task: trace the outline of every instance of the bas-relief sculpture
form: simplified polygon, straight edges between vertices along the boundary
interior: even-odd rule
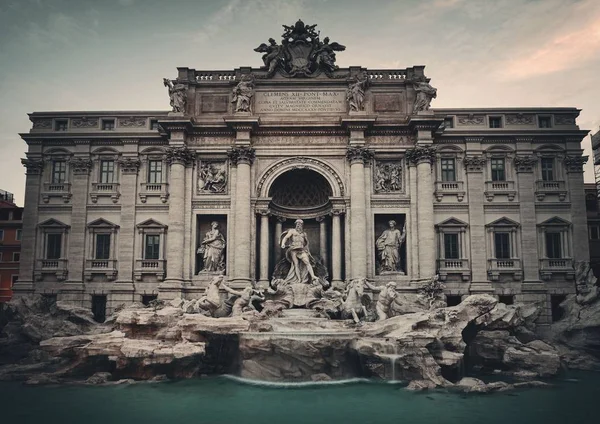
[[[400,191],[402,190],[402,167],[400,163],[396,162],[383,162],[377,161],[375,168],[375,193],[386,193]]]
[[[203,268],[201,272],[219,272],[224,271],[225,267],[224,259],[226,242],[224,237],[219,229],[219,225],[215,220],[211,224],[211,230],[207,232],[198,249],[197,253],[202,255],[203,259]]]
[[[233,90],[233,97],[232,101],[235,105],[235,112],[247,112],[252,113],[252,99],[254,96],[254,77],[251,75],[245,75],[241,80],[236,86]]]
[[[186,100],[187,102],[186,93],[187,89],[185,85],[179,83],[173,84],[173,82],[167,78],[163,78],[164,86],[168,88],[168,92],[170,99],[170,103],[173,112],[180,113],[185,113],[186,107]]]
[[[200,164],[198,174],[198,192],[202,194],[208,194],[212,193],[217,194],[226,192],[227,184],[227,173],[226,162],[222,161],[217,161],[213,162],[207,161],[202,161]]]
[[[404,272],[400,267],[400,248],[406,239],[406,233],[405,224],[401,232],[396,227],[396,221],[392,220],[388,221],[389,228],[384,231],[376,241],[376,247],[379,253],[380,263],[380,273],[385,273],[394,272],[404,274]]]
[[[301,19],[292,26],[283,25],[284,31],[280,45],[272,38],[268,39],[268,44],[263,43],[253,50],[263,54],[262,59],[264,64],[263,68],[267,70],[267,77],[271,77],[277,72],[286,77],[315,77],[323,72],[330,77],[337,68],[335,51],[345,51],[345,46],[335,42],[331,42],[327,36],[321,42],[320,31],[315,30],[316,25],[306,25]]]

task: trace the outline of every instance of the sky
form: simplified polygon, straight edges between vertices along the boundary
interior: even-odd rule
[[[38,111],[83,110],[169,110],[169,99],[161,78],[175,78],[177,66],[208,70],[227,70],[242,66],[260,67],[262,55],[252,50],[270,37],[280,39],[283,24],[290,25],[300,18],[307,24],[317,23],[322,35],[346,46],[346,51],[336,54],[339,67],[358,65],[372,69],[395,68],[422,65],[439,93],[431,107],[576,107],[582,109],[578,122],[580,128],[596,132],[600,126],[600,0],[292,0],[0,0],[0,188],[14,193],[18,205],[23,203],[25,184],[24,169],[20,162],[27,147],[18,134],[32,128],[26,113]],[[583,142],[585,154],[590,155],[585,174],[586,182],[593,182],[592,154],[589,135]]]

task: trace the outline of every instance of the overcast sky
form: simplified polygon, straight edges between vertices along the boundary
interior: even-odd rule
[[[22,205],[25,179],[20,159],[27,147],[17,133],[29,131],[31,126],[26,113],[36,111],[81,110],[169,110],[168,96],[162,82],[163,77],[175,78],[177,65],[200,69],[231,69],[241,66],[261,66],[261,56],[252,50],[270,37],[280,39],[282,24],[292,25],[299,17],[306,23],[317,23],[322,35],[347,46],[346,51],[337,55],[339,66],[360,65],[369,68],[402,68],[414,65],[426,65],[426,72],[439,93],[432,107],[570,106],[583,109],[578,121],[580,128],[597,132],[600,125],[600,1],[596,0],[298,0],[286,1],[264,0],[0,0],[0,188],[15,193],[17,203]],[[594,181],[589,135],[583,143],[590,158],[586,171],[586,181]]]

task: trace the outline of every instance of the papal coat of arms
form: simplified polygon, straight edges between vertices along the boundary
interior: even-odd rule
[[[320,41],[320,32],[315,30],[316,25],[305,25],[301,19],[292,26],[283,25],[285,30],[280,45],[271,37],[268,44],[263,43],[254,50],[264,54],[262,58],[269,77],[278,72],[287,77],[314,77],[324,72],[330,76],[338,67],[335,63],[336,59],[335,51],[345,51],[345,46],[335,42],[330,43],[328,36]]]

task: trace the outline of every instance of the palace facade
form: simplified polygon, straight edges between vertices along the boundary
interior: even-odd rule
[[[445,284],[448,304],[458,303],[463,295],[491,292],[505,302],[539,302],[545,309],[538,322],[549,323],[557,303],[574,290],[575,261],[589,261],[588,237],[581,142],[587,133],[577,127],[578,108],[506,108],[438,109],[428,107],[437,94],[420,66],[389,70],[335,67],[335,53],[344,47],[312,35],[310,26],[286,31],[281,44],[260,45],[265,67],[215,71],[179,68],[176,80],[165,80],[173,111],[83,112],[31,112],[32,130],[21,135],[29,147],[24,162],[27,172],[20,276],[13,289],[16,296],[35,292],[92,308],[99,317],[125,302],[200,297],[211,278],[223,272],[232,287],[267,286],[285,257],[280,244],[282,234],[302,218],[311,254],[327,271],[327,280],[337,287],[354,278],[366,278],[376,286],[395,280],[399,291],[415,291],[422,280],[438,275]],[[387,258],[380,239],[392,220],[401,234],[394,261]]]

